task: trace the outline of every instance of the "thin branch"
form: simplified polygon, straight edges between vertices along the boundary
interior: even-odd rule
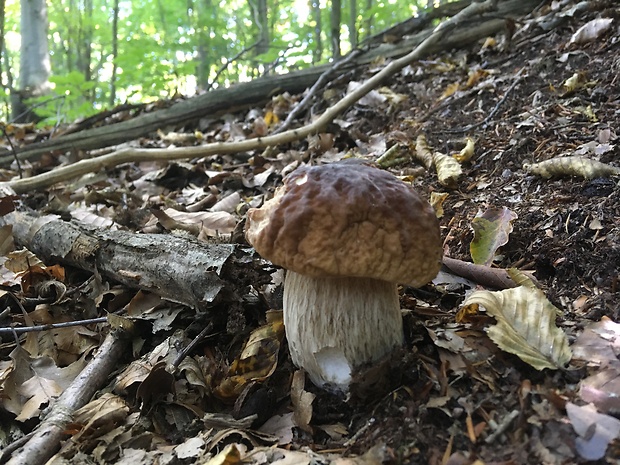
[[[302,100],[289,114],[285,121],[273,134],[277,134],[288,130],[294,120],[305,110],[321,88],[323,88],[326,83],[331,76],[345,65],[355,60],[355,58],[362,53],[360,49],[357,49],[352,51],[343,59],[336,62],[328,69],[320,75],[318,79]]]
[[[104,323],[108,321],[107,317],[102,317],[100,318],[86,319],[66,322],[32,326],[18,327],[4,327],[0,328],[0,336],[4,334],[10,334],[12,333],[21,334],[29,332],[36,332],[62,328],[92,324]]]
[[[171,365],[176,369],[187,355],[189,353],[206,337],[208,333],[212,331],[213,327],[213,323],[211,320],[204,329],[183,349],[179,353]]]
[[[493,268],[488,266],[480,265],[444,256],[442,260],[444,266],[453,274],[468,279],[484,286],[499,289],[504,289],[513,288],[517,286],[504,268]],[[531,272],[524,272],[538,287],[538,282]]]
[[[17,450],[8,461],[8,465],[21,465],[25,464],[34,465],[44,464],[60,448],[60,442],[66,435],[65,430],[67,425],[72,421],[75,411],[86,404],[117,367],[120,359],[126,351],[127,342],[124,331],[116,330],[109,333],[93,358],[65,391],[61,395],[53,405],[49,413],[36,429],[32,438],[22,447]]]
[[[17,166],[19,178],[22,179],[23,177],[23,173],[21,165],[19,158],[17,155],[16,150],[9,136],[6,131],[6,125],[2,124],[0,128],[11,149],[11,153],[13,156]]]
[[[228,67],[232,63],[240,58],[244,54],[250,51],[259,45],[260,40],[253,44],[243,49],[230,59],[226,59],[226,62],[217,70],[216,74],[211,83],[208,84],[205,90],[207,91],[210,90],[217,81],[220,76]]]

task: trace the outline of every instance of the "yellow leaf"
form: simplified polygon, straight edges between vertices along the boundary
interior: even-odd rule
[[[270,110],[268,110],[265,115],[264,118],[266,124],[270,127],[279,122],[279,118],[278,117],[275,113]]]
[[[248,383],[255,381],[261,382],[273,374],[277,365],[279,349],[284,333],[283,321],[277,319],[253,331],[246,342],[240,354],[232,363],[227,376],[215,389],[215,394],[223,400],[231,400],[237,397]]]
[[[448,195],[447,193],[437,192],[431,192],[430,201],[431,204],[436,213],[436,216],[439,218],[443,217],[444,213],[443,206],[444,201],[447,199]]]
[[[509,236],[513,229],[512,222],[517,218],[517,214],[505,207],[500,208],[489,208],[483,213],[479,213],[472,221],[471,226],[474,231],[474,238],[470,244],[470,253],[474,263],[489,266],[492,264],[497,249],[508,242]]]
[[[557,369],[566,365],[570,360],[572,355],[566,335],[555,324],[555,318],[558,311],[546,298],[543,292],[530,283],[518,287],[497,292],[483,291],[475,291],[464,301],[463,306],[478,304],[484,307],[488,313],[497,319],[497,324],[488,329],[488,336],[503,350],[516,355],[524,361],[540,371],[545,368]],[[527,278],[521,272],[511,271],[522,282],[526,282]]]
[[[241,454],[238,448],[235,444],[228,444],[222,451],[212,458],[207,461],[205,465],[235,465],[241,463]]]

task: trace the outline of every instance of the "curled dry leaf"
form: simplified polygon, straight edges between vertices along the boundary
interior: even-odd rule
[[[435,211],[438,218],[442,218],[444,214],[443,203],[447,199],[448,195],[447,193],[439,192],[431,192],[430,202]]]
[[[294,408],[293,415],[293,420],[296,426],[309,433],[312,433],[312,428],[310,425],[313,411],[312,404],[316,396],[304,389],[305,377],[305,372],[302,370],[298,370],[294,373],[291,385],[291,402]]]
[[[566,176],[577,176],[589,179],[620,175],[620,168],[616,167],[594,160],[578,156],[563,157],[555,158],[538,163],[530,164],[524,164],[524,168],[531,173],[546,178]]]
[[[488,335],[501,349],[514,354],[530,365],[539,370],[546,368],[557,369],[565,366],[571,358],[571,352],[566,335],[555,324],[555,318],[558,311],[546,298],[544,293],[531,284],[496,292],[484,291],[475,291],[464,301],[463,306],[476,305],[481,305],[497,320],[497,324],[488,329]],[[511,275],[517,275],[519,280],[527,280],[522,273],[511,269]]]
[[[620,361],[615,360],[600,369],[597,373],[582,380],[579,384],[579,394],[582,400],[593,403],[601,413],[609,413],[620,412],[620,397],[618,394],[620,391]]]
[[[235,399],[250,382],[255,381],[262,382],[274,373],[277,365],[280,345],[284,335],[283,320],[276,319],[268,324],[258,328],[251,333],[240,354],[231,365],[226,378],[216,387],[215,394],[220,398],[226,400]]]
[[[422,164],[428,171],[433,165],[433,153],[428,144],[424,135],[421,134],[416,138],[415,153],[413,154],[413,158]]]
[[[223,211],[216,211],[208,212],[204,211],[198,212],[183,212],[170,208],[163,210],[153,210],[153,214],[156,219],[148,222],[145,228],[154,225],[157,221],[165,228],[169,230],[178,229],[188,231],[197,236],[200,232],[205,232],[209,236],[216,236],[220,234],[230,234],[234,229],[237,222],[235,217],[230,213]]]
[[[518,218],[517,214],[505,207],[499,208],[489,208],[483,213],[479,213],[472,221],[471,226],[474,232],[474,238],[470,244],[470,253],[474,263],[489,266],[493,261],[497,249],[508,242],[509,236],[513,229],[512,222]]]
[[[475,143],[473,139],[467,137],[465,147],[457,154],[452,156],[460,163],[468,161],[473,157],[475,149]]]
[[[613,321],[607,317],[603,317],[600,322],[593,322],[587,325],[583,331],[578,337],[573,346],[574,358],[580,360],[586,361],[590,364],[602,365],[610,363],[618,360],[618,353],[620,353],[620,324]]]
[[[438,182],[444,186],[454,187],[462,173],[461,167],[458,161],[453,157],[437,152],[433,154],[433,160],[438,176]]]

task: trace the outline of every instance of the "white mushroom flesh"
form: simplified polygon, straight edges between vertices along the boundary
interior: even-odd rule
[[[403,324],[396,284],[375,279],[346,277],[338,278],[320,278],[304,276],[289,270],[285,279],[284,294],[284,323],[292,360],[298,366],[304,368],[315,385],[346,392],[351,381],[352,372],[364,363],[375,361],[403,343]]]

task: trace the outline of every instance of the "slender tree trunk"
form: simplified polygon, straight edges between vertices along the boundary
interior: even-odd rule
[[[258,45],[256,48],[256,55],[267,52],[269,50],[270,38],[270,27],[268,19],[268,15],[267,0],[256,0],[256,12],[255,17],[256,25],[259,30]]]
[[[312,63],[315,64],[320,62],[322,58],[323,47],[321,34],[322,32],[321,9],[319,0],[310,0],[309,4],[314,25],[313,29],[314,35],[315,46],[312,50]]]
[[[373,22],[373,18],[371,14],[365,13],[369,16],[367,16],[366,25],[366,37],[371,37],[372,35]],[[366,0],[366,12],[370,11],[373,5],[373,0]]]
[[[82,20],[81,35],[82,48],[81,63],[81,71],[84,76],[85,82],[88,82],[92,80],[92,70],[91,65],[93,33],[93,0],[84,0],[84,11],[81,16]],[[93,91],[89,91],[89,95],[84,95],[87,100],[92,102],[94,99]]]
[[[352,49],[357,48],[358,44],[357,16],[357,0],[349,0],[349,18],[348,25],[349,37]]]
[[[19,90],[11,95],[13,119],[19,122],[35,121],[37,118],[35,113],[28,110],[25,101],[29,98],[43,95],[50,90],[49,78],[51,73],[51,68],[48,49],[47,36],[48,29],[47,10],[45,0],[21,0],[21,37]]]
[[[331,0],[330,23],[332,55],[333,59],[336,60],[341,57],[340,35],[341,19],[342,7],[341,0]]]
[[[84,50],[84,56],[83,60],[84,66],[84,77],[87,82],[92,80],[92,71],[91,66],[93,34],[93,0],[85,0],[85,10],[84,15],[85,21],[83,34]]]
[[[113,14],[112,33],[112,71],[110,83],[110,94],[109,103],[110,107],[114,107],[116,100],[116,89],[117,69],[118,47],[118,30],[119,8],[119,0],[114,0]]]
[[[212,24],[217,24],[218,16],[218,8],[213,5],[212,0],[200,0],[196,3],[195,22],[195,26],[197,33],[197,46],[196,69],[195,73],[198,89],[209,89],[210,85],[209,79],[212,63],[216,61],[216,57],[211,55],[213,54],[211,32],[214,30]]]
[[[5,56],[4,46],[5,24],[5,0],[0,0],[0,56]],[[2,70],[2,62],[0,59],[0,77],[3,75]],[[5,83],[0,82],[0,86]]]

